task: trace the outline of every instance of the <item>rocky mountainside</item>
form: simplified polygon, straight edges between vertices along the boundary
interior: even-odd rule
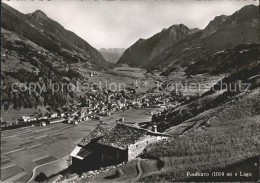
[[[173,36],[175,39],[170,38],[168,42],[163,39],[161,40],[163,31],[153,36],[152,38],[142,41],[142,44],[135,44],[126,50],[122,57],[119,59],[119,63],[126,63],[131,66],[140,67],[153,70],[158,69],[165,73],[170,73],[169,70],[173,71],[180,67],[185,68],[199,61],[204,60],[211,55],[218,52],[229,49],[232,49],[239,45],[254,43],[259,43],[258,33],[259,29],[259,21],[258,12],[259,6],[249,5],[242,8],[229,16],[222,15],[214,18],[204,30],[196,30],[194,31],[185,29],[183,25],[180,33],[178,30],[177,38]],[[142,45],[150,45],[150,49],[145,49],[145,53]],[[153,45],[147,43],[153,38]],[[170,35],[166,35],[165,38],[170,37]]]
[[[158,42],[154,48],[150,57],[151,60],[153,58],[162,52],[164,50],[173,45],[179,41],[183,39],[189,35],[198,31],[200,30],[196,28],[194,29],[190,29],[184,25],[182,24],[178,25],[174,25],[170,27],[167,29],[163,29],[160,34],[160,38]]]
[[[233,49],[228,49],[220,51],[201,59],[201,60],[195,63],[190,66],[185,70],[188,75],[193,75],[207,73],[214,75],[216,75],[226,73],[233,73],[237,71],[249,68],[252,64],[256,64],[258,59],[260,45],[258,44],[242,44],[244,45],[239,45]]]
[[[232,172],[243,171],[244,167],[252,167],[251,170],[257,171],[248,160],[255,157],[257,162],[260,154],[258,150],[260,145],[259,139],[255,138],[260,131],[257,131],[259,124],[259,89],[260,85],[259,70],[260,63],[257,57],[259,54],[259,44],[246,44],[237,46],[233,49],[223,51],[210,56],[209,60],[205,60],[193,64],[191,68],[187,71],[190,74],[199,74],[194,71],[206,69],[206,72],[216,74],[224,72],[229,72],[230,74],[222,79],[214,85],[211,89],[200,96],[189,99],[178,106],[168,110],[158,115],[154,115],[152,119],[152,123],[157,125],[159,131],[163,131],[172,135],[172,140],[152,145],[147,148],[144,155],[144,158],[161,160],[162,168],[147,176],[143,176],[140,181],[146,182],[155,181],[192,181],[205,182],[216,181],[216,177],[200,177],[192,178],[182,173],[187,171],[200,172],[229,171],[230,164],[234,166]],[[222,177],[217,181],[240,181],[241,178]],[[259,176],[255,172],[255,175],[244,181],[257,181]],[[241,134],[252,134],[243,137],[243,141],[241,141]],[[240,166],[236,163],[244,161]],[[219,151],[226,153],[214,153]],[[180,165],[185,168],[179,169]],[[247,152],[253,152],[249,155]]]
[[[248,5],[235,12],[235,13],[230,16],[228,16],[224,22],[210,35],[209,36],[204,38],[207,45],[208,45],[216,49],[224,49],[233,48],[238,45],[241,44],[255,43],[259,43],[259,39],[258,35],[259,29],[259,19],[258,15],[259,7],[260,6]],[[204,31],[205,32],[206,30],[210,25],[209,24]]]
[[[67,30],[62,26],[58,23],[51,19],[43,12],[39,10],[29,14],[23,14],[14,9],[6,4],[2,3],[1,12],[1,27],[8,30],[16,33],[33,42],[43,48],[51,52],[56,53],[66,58],[67,62],[77,62],[78,60],[77,55],[81,55],[82,59],[81,60],[85,62],[90,62],[99,67],[102,67],[108,65],[102,55],[94,48],[84,40],[72,32]]]
[[[2,2],[1,13],[1,69],[2,109],[7,110],[11,109],[34,108],[39,107],[53,109],[61,109],[64,107],[68,108],[76,101],[78,96],[74,90],[70,90],[67,86],[69,83],[74,84],[88,80],[89,72],[94,70],[98,71],[105,70],[108,64],[99,52],[85,41],[72,32],[67,30],[58,23],[48,17],[46,14],[39,10],[29,14],[23,14],[3,3]],[[53,93],[53,84],[59,85],[64,84],[64,88]],[[36,90],[32,91],[28,90],[31,83],[37,85]],[[19,90],[19,83],[25,83],[25,90]],[[11,88],[14,83],[16,84],[15,91]]]
[[[224,15],[220,15],[222,16],[217,16],[213,19],[215,20],[210,21],[210,22],[207,26],[203,31],[203,36],[206,37],[214,33],[218,30],[222,28],[224,22],[227,20],[228,16]]]
[[[168,48],[176,43],[181,40],[185,38],[189,35],[198,31],[198,29],[190,29],[181,23],[180,25],[174,25],[168,28],[169,29],[164,29],[159,33],[153,36],[148,39],[139,39],[138,41],[125,51],[121,58],[119,59],[118,64],[127,64],[130,66],[141,67],[145,66],[149,64],[151,60],[161,53],[164,50]]]
[[[99,51],[103,56],[106,60],[107,61],[111,63],[117,63],[117,62],[124,52],[125,50],[125,48],[111,48],[105,49],[107,48],[102,48],[100,49],[99,50]]]

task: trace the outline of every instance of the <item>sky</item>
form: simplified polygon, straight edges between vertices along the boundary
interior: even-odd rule
[[[23,13],[30,13],[39,9],[43,11],[47,16],[61,24],[65,28],[72,31],[85,40],[94,47],[98,49],[103,48],[127,48],[141,38],[146,39],[159,32],[164,28],[167,28],[175,24],[183,24],[190,28],[198,28],[202,29],[206,27],[209,22],[214,19],[215,16],[223,15],[230,15],[244,6],[250,4],[258,5],[258,1],[246,0],[234,1],[236,0],[203,1],[159,0],[147,0],[123,1],[119,0],[115,1],[110,1],[72,0],[56,0],[46,1],[16,0],[8,1],[4,0],[2,1]]]

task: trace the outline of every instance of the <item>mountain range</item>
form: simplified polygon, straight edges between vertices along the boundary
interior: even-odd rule
[[[229,16],[223,15],[215,17],[203,30],[195,29],[191,29],[182,24],[172,26],[167,29],[163,29],[162,31],[147,39],[140,39],[127,49],[119,60],[117,64],[127,64],[133,67],[140,67],[153,70],[158,69],[164,72],[167,70],[173,70],[180,67],[185,68],[216,52],[228,49],[232,49],[239,45],[254,43],[259,43],[258,30],[259,32],[259,25],[258,16],[259,6],[251,5],[247,5]]]
[[[77,98],[76,93],[67,90],[63,91],[59,91],[52,94],[51,87],[47,87],[45,91],[41,92],[38,90],[28,96],[28,90],[24,92],[20,91],[12,92],[12,83],[24,83],[28,85],[33,82],[41,86],[50,86],[51,83],[61,83],[66,84],[70,83],[74,84],[88,80],[88,73],[92,71],[105,71],[110,65],[98,51],[87,42],[72,32],[66,29],[57,22],[48,17],[45,13],[39,10],[28,14],[24,14],[1,2],[1,72],[2,106],[3,110],[38,107],[42,107],[56,109],[64,107],[68,107],[75,102]]]
[[[1,27],[10,31],[14,32],[23,37],[31,41],[50,52],[53,52],[62,56],[62,57],[66,57],[67,62],[76,62],[80,59],[85,62],[91,62],[96,66],[100,67],[108,65],[102,55],[94,48],[88,43],[74,33],[65,29],[65,28],[55,21],[49,18],[45,13],[40,10],[38,10],[32,13],[26,14],[21,13],[6,4],[2,3],[1,12]],[[79,54],[81,58],[77,58]]]
[[[168,28],[169,29],[164,29],[159,33],[146,40],[144,39],[140,39],[125,51],[125,52],[120,59],[119,58],[118,64],[128,64],[129,66],[140,67],[146,66],[152,59],[159,55],[162,51],[175,44],[189,35],[198,31],[200,30],[198,29],[190,29],[181,23],[180,25],[174,25]]]
[[[174,25],[162,31],[147,39],[140,39],[127,49],[119,48],[103,49],[97,50],[84,40],[71,31],[67,30],[57,22],[48,17],[45,13],[39,10],[28,14],[24,14],[1,2],[1,70],[2,107],[7,110],[12,107],[16,109],[40,106],[49,106],[52,108],[57,108],[68,105],[74,102],[76,98],[75,93],[67,91],[54,93],[56,94],[51,96],[51,89],[47,88],[46,92],[40,93],[38,91],[33,95],[28,96],[26,92],[11,92],[12,82],[24,83],[34,82],[47,85],[54,82],[61,83],[76,83],[76,81],[81,81],[88,80],[89,74],[92,70],[105,71],[112,65],[109,62],[115,63],[118,59],[117,65],[124,64],[135,67],[141,67],[149,70],[157,70],[163,75],[168,75],[172,72],[181,68],[188,75],[204,73],[216,74],[232,72],[247,68],[249,64],[255,66],[254,62],[258,59],[257,50],[259,47],[259,42],[258,33],[259,29],[258,12],[259,6],[249,5],[242,8],[229,16],[223,15],[216,17],[202,30],[196,28],[192,29],[182,24],[178,25]]]

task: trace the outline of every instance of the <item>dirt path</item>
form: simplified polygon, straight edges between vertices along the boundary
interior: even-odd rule
[[[36,170],[37,168],[50,164],[61,160],[70,156],[66,156],[60,159],[49,162],[35,167],[33,170],[33,173],[31,177],[27,182],[28,183],[32,182],[33,181],[34,181]]]
[[[143,173],[141,166],[140,159],[139,157],[137,163],[138,174],[136,178],[131,181],[134,182],[138,182],[138,181],[141,177]]]

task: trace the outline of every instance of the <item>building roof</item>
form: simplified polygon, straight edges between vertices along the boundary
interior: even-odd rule
[[[104,145],[110,146],[121,149],[126,149],[130,144],[134,144],[135,143],[139,140],[146,136],[168,136],[162,133],[155,132],[141,128],[136,127],[123,124],[118,124],[113,128],[105,126],[99,126],[89,135],[83,139],[82,140],[79,145],[83,146],[87,145],[91,141],[95,139],[97,143]]]
[[[71,153],[70,156],[74,157],[78,159],[82,160],[93,152],[93,147],[91,142],[97,143],[103,145],[110,146],[116,148],[125,150],[129,145],[133,144],[142,139],[148,136],[169,136],[162,133],[156,132],[155,132],[145,129],[118,123],[114,128],[102,125],[97,126],[95,130],[90,133],[87,137],[83,138],[80,142]]]
[[[109,133],[112,129],[112,127],[110,127],[102,125],[98,125],[89,135],[82,139],[79,143],[80,146],[84,146],[91,142],[91,140],[96,139],[96,138],[104,136]]]
[[[110,146],[121,149],[125,149],[130,145],[135,143],[139,140],[146,136],[168,136],[166,134],[151,131],[146,129],[136,127],[123,124],[117,124],[109,133],[104,136],[99,140],[98,139],[98,143],[105,145]]]
[[[117,124],[109,133],[101,138],[98,142],[98,143],[109,146],[115,147],[121,149],[125,149],[129,146],[127,145],[133,144],[141,138],[147,135],[146,131],[144,129],[140,129],[133,127],[121,124]]]

